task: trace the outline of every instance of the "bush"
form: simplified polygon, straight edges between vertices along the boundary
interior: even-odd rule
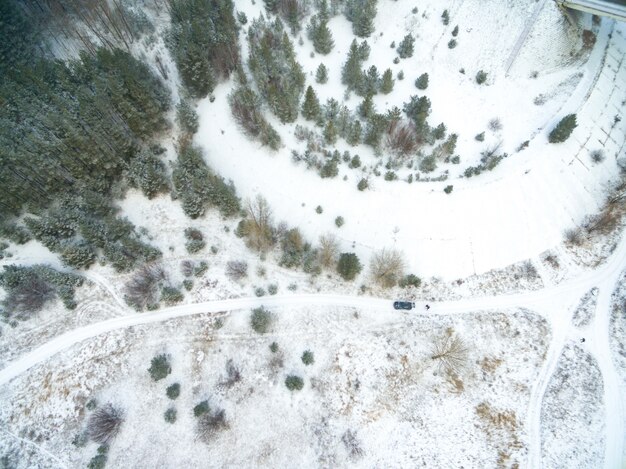
[[[261,297],[265,296],[266,292],[265,291],[262,287],[256,287],[254,290],[255,296],[260,297]]]
[[[436,159],[434,156],[430,155],[422,159],[422,160],[419,165],[419,170],[423,172],[428,173],[433,171],[437,168]]]
[[[166,354],[161,354],[152,358],[150,367],[148,370],[151,377],[155,382],[165,378],[170,374],[172,370],[168,358]]]
[[[170,286],[164,286],[161,291],[161,295],[160,300],[168,305],[172,305],[181,302],[184,298],[183,293],[178,289],[174,287]]]
[[[104,469],[106,465],[107,459],[108,459],[106,454],[98,454],[92,458],[89,462],[87,468],[90,469]]]
[[[166,394],[168,398],[174,400],[178,398],[180,394],[180,385],[179,383],[175,383],[169,386],[168,386],[166,390]]]
[[[315,208],[316,213],[320,214],[323,213],[323,208],[319,205]]]
[[[277,343],[276,342],[272,342],[269,347],[270,351],[273,353],[277,353],[279,349],[279,347]]]
[[[337,266],[337,271],[341,276],[345,280],[352,280],[362,271],[362,266],[356,254],[352,253],[341,253]]]
[[[195,253],[199,251],[204,248],[206,244],[202,233],[200,230],[193,228],[186,228],[185,231],[185,237],[187,240],[185,246],[187,250],[190,254]]]
[[[482,70],[481,70],[477,72],[475,79],[477,83],[479,85],[484,83],[487,79],[487,73]]]
[[[123,420],[123,415],[120,409],[119,409],[109,404],[94,411],[90,417],[87,426],[87,431],[91,439],[96,442],[102,444],[106,444],[110,443],[119,431]]]
[[[165,411],[164,416],[164,420],[168,423],[172,424],[176,422],[177,416],[177,412],[175,408],[170,408]]]
[[[570,114],[561,119],[561,120],[557,125],[550,133],[548,139],[550,143],[560,143],[566,141],[570,136],[573,131],[577,126],[576,118],[576,114]]]
[[[301,377],[294,375],[289,375],[285,380],[285,384],[287,388],[291,391],[297,390],[301,390],[303,388],[304,384],[304,383]]]
[[[456,39],[451,39],[447,44],[449,49],[453,49],[457,46],[457,42]]]
[[[240,370],[236,367],[230,358],[226,363],[226,378],[219,385],[229,388],[241,380],[241,374]]]
[[[597,149],[590,152],[590,157],[594,163],[601,163],[604,159],[605,158],[604,151],[600,149]]]
[[[250,324],[253,330],[259,334],[263,334],[269,331],[273,321],[273,317],[270,311],[269,311],[262,306],[252,310],[252,314],[250,318]]]
[[[158,301],[157,294],[159,285],[165,278],[165,272],[160,264],[148,264],[140,268],[124,286],[124,299],[128,305],[141,312],[149,304],[154,304]]]
[[[195,417],[199,417],[209,412],[210,408],[207,400],[204,400],[198,404],[193,408],[193,412]]]
[[[451,193],[453,189],[453,185],[448,185],[444,188],[444,192],[447,194],[449,194]]]
[[[183,287],[188,291],[191,291],[193,287],[193,280],[189,279],[185,279],[182,283],[183,283]]]
[[[335,225],[339,228],[344,225],[345,222],[343,217],[341,216],[337,216],[335,219]]]
[[[270,284],[267,289],[269,294],[272,295],[276,295],[278,291],[278,285],[274,284]]]
[[[314,354],[310,350],[306,350],[302,355],[301,358],[302,362],[306,365],[310,365],[314,363]]]
[[[248,274],[247,270],[248,266],[247,262],[243,261],[233,261],[228,261],[226,268],[226,275],[232,280],[239,280],[247,276]]]
[[[208,269],[208,263],[205,261],[201,261],[199,264],[194,267],[193,275],[197,277],[198,277],[204,274]]]
[[[369,188],[369,183],[367,179],[366,178],[362,178],[357,185],[357,189],[360,191],[364,191],[365,189]]]
[[[252,138],[258,138],[262,145],[268,146],[273,150],[278,150],[281,144],[281,140],[279,135],[276,131],[266,120],[261,111],[261,101],[258,95],[250,88],[243,86],[237,89],[229,95],[228,99],[232,114],[236,121],[243,129],[245,134]]]
[[[483,142],[485,138],[485,132],[481,132],[475,136],[475,140],[481,142]]]
[[[459,31],[459,27],[460,26],[456,25],[453,30],[451,34],[452,34],[453,37],[456,37],[458,34]]]
[[[421,284],[421,279],[415,275],[413,274],[409,274],[405,276],[400,280],[399,285],[402,288],[406,288],[410,286],[412,286],[416,288],[419,288]]]

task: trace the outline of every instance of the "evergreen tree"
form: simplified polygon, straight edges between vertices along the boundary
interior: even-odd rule
[[[365,133],[364,142],[376,150],[380,148],[381,141],[383,136],[387,129],[389,124],[387,120],[384,115],[374,113],[368,120],[366,129]]]
[[[331,145],[336,143],[338,137],[336,128],[333,122],[329,121],[326,125],[323,133],[324,137],[325,140],[327,144]]]
[[[376,0],[347,0],[346,5],[345,14],[348,20],[352,22],[353,33],[358,37],[367,37],[371,35],[374,30],[374,19],[377,13]]]
[[[169,188],[165,165],[157,156],[147,151],[141,151],[130,163],[128,171],[128,179],[131,186],[141,189],[144,194],[150,199],[160,193],[166,192]]]
[[[362,118],[367,119],[375,113],[374,104],[373,105],[372,95],[368,93],[365,97],[362,102],[359,106],[358,110],[359,114]]]
[[[237,40],[238,27],[234,16],[232,0],[171,0],[169,4],[171,21],[171,28],[168,35],[167,43],[177,64],[183,82],[194,97],[201,98],[212,92],[220,78],[227,78],[239,62],[239,52]]]
[[[352,253],[341,253],[337,266],[337,271],[341,276],[345,280],[352,280],[362,271],[362,266],[356,254]]]
[[[360,89],[362,85],[363,77],[361,66],[363,60],[359,50],[359,46],[354,39],[350,47],[347,60],[342,69],[342,83],[348,87],[348,90],[354,91]]]
[[[355,146],[359,144],[361,140],[362,130],[361,123],[356,119],[350,126],[349,132],[348,132],[346,140],[350,145]]]
[[[550,133],[548,139],[550,143],[560,143],[566,141],[570,136],[574,129],[577,127],[576,114],[570,114],[561,119],[561,120],[557,125]]]
[[[195,109],[191,106],[187,100],[182,99],[179,103],[176,108],[177,112],[176,118],[179,125],[182,130],[187,133],[192,135],[196,133],[198,129],[199,123],[199,119]]]
[[[430,109],[431,105],[430,100],[426,97],[412,96],[409,103],[405,103],[403,109],[409,118],[413,120],[413,121],[419,129],[425,124],[427,118],[430,113]]]
[[[283,28],[282,22],[278,19],[270,25],[262,17],[253,21],[248,32],[248,36],[250,47],[249,66],[260,93],[267,103],[274,114],[284,123],[295,121],[298,115],[300,98],[304,90],[305,77],[300,65],[296,60],[293,45]]]
[[[400,43],[397,49],[398,54],[400,58],[405,58],[412,57],[414,50],[414,38],[409,34],[404,37],[404,38]]]
[[[380,77],[376,66],[372,65],[367,72],[363,74],[362,85],[360,89],[358,95],[365,96],[370,94],[373,95],[377,93],[379,89],[380,85]]]
[[[382,79],[382,81],[380,87],[380,91],[384,94],[388,94],[392,91],[394,86],[394,82],[393,75],[391,69],[387,69],[384,73]]]
[[[317,121],[320,117],[321,113],[321,109],[319,101],[315,92],[311,86],[309,86],[306,91],[304,100],[301,111],[304,118],[310,120]]]
[[[324,84],[327,83],[328,79],[328,71],[326,66],[322,63],[318,66],[316,73],[316,82],[320,84]]]
[[[432,134],[435,140],[440,140],[445,138],[446,132],[446,126],[443,124],[445,123],[441,123],[434,129]]]
[[[326,20],[319,20],[317,16],[313,15],[307,28],[307,32],[309,39],[313,42],[314,48],[317,53],[325,55],[331,52],[332,48],[334,47],[334,43],[330,29],[328,27]]]
[[[327,0],[319,0],[317,3],[318,11],[318,15],[321,21],[328,21],[331,17],[331,13],[329,9]]]
[[[415,82],[415,86],[419,89],[421,90],[425,90],[428,86],[429,82],[429,78],[428,73],[424,73],[418,77]]]

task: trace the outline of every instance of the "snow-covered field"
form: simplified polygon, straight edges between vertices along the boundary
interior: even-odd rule
[[[395,182],[374,175],[388,160],[363,145],[353,148],[340,140],[335,148],[360,154],[364,166],[356,170],[340,163],[338,177],[328,180],[292,161],[291,150],[303,147],[293,134],[297,123],[282,126],[266,112],[285,144],[275,153],[245,138],[232,119],[227,101],[234,80],[219,84],[212,97],[199,102],[200,129],[195,138],[213,169],[233,181],[241,197],[265,196],[277,220],[299,228],[312,243],[325,233],[336,234],[343,250],[356,252],[366,265],[373,251],[392,247],[403,252],[409,270],[423,278],[421,288],[382,290],[372,285],[366,270],[353,282],[345,282],[334,272],[316,276],[279,267],[276,252],[261,258],[233,234],[238,220],[224,220],[215,212],[191,221],[168,195],[149,200],[133,189],[119,203],[121,210],[163,254],[162,264],[171,284],[182,284],[181,261],[209,263],[179,306],[143,313],[132,312],[123,300],[124,286],[133,274],[117,275],[110,267],[94,266],[77,294],[78,308],[69,313],[56,303],[29,320],[1,326],[0,351],[0,467],[86,467],[99,445],[74,446],[93,412],[85,406],[93,398],[99,407],[111,403],[123,410],[124,423],[109,448],[107,467],[510,467],[625,467],[626,365],[624,299],[626,256],[623,219],[614,230],[587,238],[580,247],[563,241],[564,232],[598,211],[621,176],[616,160],[625,157],[626,25],[580,15],[578,26],[568,23],[551,0],[425,0],[418,2],[380,0],[366,65],[405,73],[389,95],[375,95],[374,104],[381,111],[424,93],[432,102],[431,126],[442,122],[458,136],[459,165],[445,164],[417,180],[417,160],[400,168]],[[331,97],[355,110],[361,98],[345,95],[339,76],[352,36],[350,24],[340,14],[329,21],[336,46],[328,57],[317,56],[304,31],[302,45],[293,37],[298,59],[322,102]],[[447,335],[460,337],[468,351],[461,367],[446,373],[433,358],[433,344]],[[199,440],[193,406],[206,399],[213,410],[224,409],[226,425],[208,441]],[[12,257],[0,261],[0,265],[46,262],[60,266],[59,259],[33,240],[23,247],[10,246]],[[150,61],[164,60],[175,100],[181,83],[161,39],[134,47]],[[508,155],[494,170],[471,178],[462,177],[464,169],[479,162],[480,152],[499,143]],[[546,134],[568,112],[577,112],[579,126],[565,144],[548,145]],[[249,328],[250,308],[266,304],[276,319],[269,333],[260,336]],[[153,382],[147,371],[151,359],[162,352],[169,356],[173,372],[163,381]],[[415,54],[394,65],[391,44],[410,32],[416,36]],[[207,247],[192,256],[184,249],[184,230],[190,226],[202,230]],[[247,261],[248,276],[235,282],[225,274],[228,261]],[[251,19],[263,12],[263,1],[242,0],[234,5]],[[418,312],[400,313],[391,309],[392,297],[416,300]],[[305,379],[302,391],[289,391],[283,382],[290,373]],[[329,69],[329,83],[316,85],[313,72],[322,61]],[[164,390],[175,381],[181,384],[180,398],[170,401]],[[414,80],[426,71],[431,81],[426,91],[415,89]],[[240,379],[226,385],[228,360],[240,371]],[[175,158],[175,137],[163,141],[169,161]],[[179,412],[175,424],[164,422],[163,413],[172,406]],[[458,45],[450,50],[447,45],[453,26],[459,25]],[[583,45],[582,29],[596,33],[594,47]],[[362,193],[355,188],[360,177],[369,177],[371,189]],[[307,367],[300,358],[305,349],[314,352],[315,362]],[[480,68],[489,74],[486,84],[478,85],[473,78]],[[511,54],[526,28],[530,32],[516,57]],[[595,164],[589,152],[603,148],[605,159]],[[156,25],[160,32],[168,23],[164,9]],[[439,16],[448,8],[451,23],[444,27]],[[239,36],[244,58],[247,49],[244,26]],[[347,222],[339,229],[333,221],[340,214]],[[485,130],[485,142],[475,141],[475,135]],[[270,285],[277,286],[277,296],[269,296]],[[254,296],[261,287],[267,296]]]

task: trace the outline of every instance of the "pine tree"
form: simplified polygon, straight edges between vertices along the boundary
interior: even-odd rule
[[[326,143],[331,145],[337,142],[337,131],[332,121],[329,121],[326,125],[325,129],[324,130],[324,138],[326,142]]]
[[[359,114],[362,118],[367,119],[375,112],[371,93],[365,96],[365,97],[361,104],[359,105],[358,110]]]
[[[306,91],[304,100],[301,111],[304,118],[308,120],[313,120],[315,121],[319,119],[321,112],[320,104],[316,94],[312,87],[310,85]]]
[[[329,12],[328,4],[327,0],[321,0],[317,2],[318,8],[318,15],[321,21],[327,21],[330,19],[331,15],[330,10]]]
[[[446,132],[446,126],[443,124],[445,123],[441,123],[434,129],[432,134],[435,139],[436,140],[440,140],[445,138]]]
[[[361,88],[363,80],[363,74],[361,68],[362,58],[356,40],[353,40],[348,54],[348,58],[342,69],[342,83],[348,87],[348,90],[355,91]]]
[[[404,37],[404,38],[399,45],[397,49],[398,54],[400,58],[405,58],[412,57],[414,50],[414,38],[409,34]]]
[[[380,87],[380,91],[384,94],[388,94],[392,91],[394,86],[394,82],[393,75],[391,69],[387,69],[384,73],[382,77],[382,81]]]
[[[554,129],[550,132],[549,137],[549,143],[560,143],[566,141],[570,136],[573,131],[577,126],[577,121],[576,114],[570,114],[561,119],[561,120]]]
[[[317,53],[325,55],[331,52],[331,51],[334,46],[334,42],[332,38],[332,35],[325,20],[318,20],[317,16],[314,15],[311,19],[310,23],[307,28],[307,32],[309,39],[313,41],[314,48]]]
[[[431,105],[430,100],[426,97],[412,96],[409,103],[405,103],[403,109],[407,116],[412,119],[418,128],[421,128],[425,123],[427,118],[430,113],[430,109]]]
[[[346,140],[350,145],[355,146],[359,144],[361,140],[362,132],[362,128],[361,123],[356,119],[350,126],[347,136]]]
[[[353,16],[352,25],[353,33],[358,37],[368,37],[374,32],[374,19],[377,13],[376,0],[352,0],[348,2],[347,10],[348,9],[352,10],[352,18]]]
[[[316,73],[316,82],[320,84],[324,84],[327,83],[328,79],[328,71],[326,66],[322,63],[318,66]]]
[[[362,73],[363,78],[361,83],[361,87],[357,91],[360,96],[365,96],[369,94],[373,95],[377,93],[379,89],[380,85],[380,79],[378,71],[376,66],[372,65],[366,73]]]
[[[429,82],[429,78],[428,73],[424,73],[418,77],[415,82],[415,85],[418,89],[423,90],[427,89]]]

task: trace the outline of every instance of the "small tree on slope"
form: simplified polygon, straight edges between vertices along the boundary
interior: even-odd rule
[[[549,134],[549,143],[560,143],[566,141],[570,136],[573,131],[577,126],[576,118],[576,114],[570,114],[565,116]]]

